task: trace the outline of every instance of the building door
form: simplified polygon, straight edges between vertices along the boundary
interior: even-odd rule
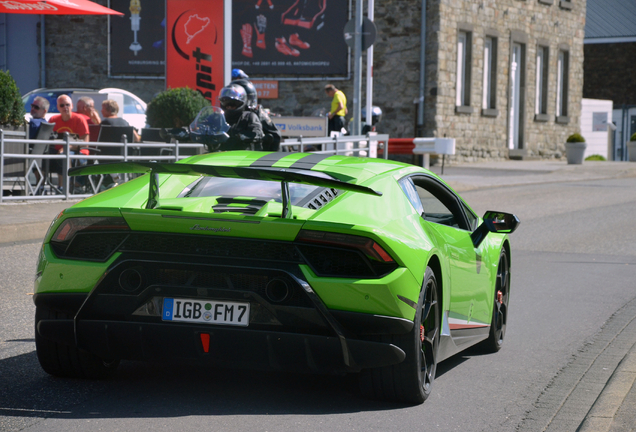
[[[522,98],[523,74],[523,70],[525,66],[522,58],[523,52],[522,45],[518,43],[513,43],[511,56],[510,79],[509,138],[508,144],[509,149],[519,149],[523,147],[522,130],[523,103]]]
[[[616,129],[614,137],[613,156],[615,161],[624,161],[628,160],[627,147],[627,142],[630,141],[631,137],[636,131],[636,107],[613,110],[613,121],[616,125]]]

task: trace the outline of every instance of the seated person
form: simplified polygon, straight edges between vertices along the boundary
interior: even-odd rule
[[[124,119],[117,116],[119,111],[119,107],[116,101],[108,99],[103,101],[101,110],[103,118],[101,124],[111,126],[130,126],[128,122]],[[133,142],[141,142],[141,139],[136,129],[133,129]]]
[[[85,116],[87,120],[88,124],[100,124],[101,120],[98,113],[94,107],[94,100],[88,96],[84,96],[79,98],[77,102],[77,109],[76,114],[80,114]]]
[[[60,114],[52,116],[50,120],[51,123],[55,123],[54,131],[59,135],[60,135],[66,132],[75,136],[80,141],[88,142],[89,138],[89,131],[88,124],[85,118],[72,111],[73,105],[71,98],[66,95],[60,95],[57,100],[57,106]],[[56,151],[59,153],[63,153],[63,146],[56,146]],[[70,150],[76,151],[78,146],[74,145]]]
[[[57,100],[57,107],[60,113],[50,118],[49,122],[55,123],[54,130],[60,137],[64,132],[68,132],[72,137],[78,141],[89,142],[89,130],[87,121],[85,117],[72,111],[73,105],[71,98],[67,95],[60,95]],[[79,152],[88,156],[88,149],[79,149],[79,145],[70,145],[69,154],[75,154]],[[62,165],[58,159],[51,162],[51,170],[61,173]],[[64,146],[60,145],[56,145],[52,153],[64,154]],[[85,165],[88,161],[85,159],[79,159],[79,165]],[[78,164],[74,160],[74,165]]]
[[[31,105],[30,113],[32,118],[29,122],[29,139],[36,139],[40,126],[41,122],[46,122],[45,115],[48,111],[50,104],[48,100],[38,95],[33,101]]]

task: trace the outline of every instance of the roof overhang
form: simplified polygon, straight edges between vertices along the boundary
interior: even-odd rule
[[[592,38],[584,38],[584,44],[600,44],[623,43],[631,43],[636,42],[636,34],[635,36],[617,37]]]

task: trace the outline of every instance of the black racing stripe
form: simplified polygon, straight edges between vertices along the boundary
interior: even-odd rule
[[[329,154],[316,154],[314,153],[302,158],[298,160],[293,164],[292,164],[290,168],[297,169],[309,170],[322,161],[333,155]]]
[[[265,155],[253,162],[250,166],[253,167],[272,167],[276,162],[291,154],[287,152],[276,152],[274,153],[269,153]]]

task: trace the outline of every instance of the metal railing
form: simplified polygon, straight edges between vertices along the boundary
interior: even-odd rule
[[[184,149],[199,149],[197,153],[201,153],[205,148],[204,144],[194,143],[180,143],[176,141],[172,143],[155,142],[151,143],[128,143],[124,135],[122,142],[84,142],[70,140],[67,133],[63,140],[36,140],[21,138],[8,138],[4,136],[19,137],[20,133],[0,130],[0,177],[2,181],[2,189],[24,192],[24,195],[3,196],[4,192],[0,196],[0,203],[11,201],[83,198],[91,196],[100,191],[104,176],[96,176],[100,179],[96,181],[95,176],[88,176],[86,184],[80,187],[70,186],[68,170],[76,160],[89,160],[95,163],[121,161],[177,161],[191,156],[181,154]],[[24,170],[18,175],[10,177],[5,177],[5,163],[7,159],[21,159],[26,161]],[[27,151],[29,143],[50,146],[63,146],[63,152],[58,154],[32,154]],[[94,152],[107,148],[121,148],[121,155],[73,154],[69,150],[72,146],[80,146]],[[61,161],[62,165],[61,174],[46,168],[41,168],[37,161]],[[25,153],[5,153],[5,144],[23,144],[25,148]],[[130,153],[141,153],[149,149],[157,149],[157,155],[143,155]],[[57,174],[57,182],[53,185],[52,174]],[[34,176],[36,181],[32,184],[30,177]],[[164,154],[166,150],[173,154]]]
[[[177,161],[191,156],[182,154],[183,149],[196,149],[199,154],[205,151],[205,145],[197,143],[181,143],[177,141],[170,143],[157,142],[147,143],[129,143],[124,135],[121,142],[87,142],[70,140],[68,134],[61,140],[43,140],[25,139],[25,132],[4,131],[0,128],[0,177],[4,189],[10,186],[12,191],[18,190],[25,195],[0,196],[0,203],[12,201],[87,198],[101,191],[103,186],[104,176],[85,176],[83,185],[75,186],[77,177],[69,178],[68,169],[77,160],[90,160],[94,163],[120,161]],[[387,149],[389,136],[371,133],[361,136],[339,136],[333,137],[285,139],[281,144],[281,151],[300,152],[309,151],[320,154],[338,154],[377,157],[378,149]],[[5,163],[6,159],[25,160],[25,167],[20,174],[9,178],[5,178]],[[58,154],[32,154],[28,152],[29,143],[48,146],[63,146],[63,152]],[[121,155],[108,155],[71,153],[70,146],[79,146],[99,153],[100,149],[113,148],[121,148]],[[51,161],[61,161],[62,169],[53,173],[48,167],[41,168],[39,161],[44,161],[44,165]],[[5,153],[6,144],[23,144],[24,153]],[[142,155],[145,150],[158,149],[156,155]],[[57,174],[57,182],[53,183],[52,174]],[[128,180],[128,175],[124,175],[124,181]],[[384,159],[389,155],[384,151]],[[173,154],[162,154],[167,151]]]
[[[378,149],[382,150],[388,148],[389,135],[371,132],[366,135],[352,136],[342,136],[305,138],[301,137],[284,140],[281,144],[281,151],[297,151],[301,152],[308,151],[321,154],[336,154],[377,157]],[[388,159],[388,152],[383,151],[383,158]]]

